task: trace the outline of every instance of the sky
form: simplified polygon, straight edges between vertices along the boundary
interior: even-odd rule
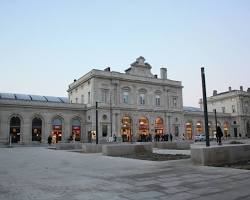
[[[0,0],[0,92],[57,96],[67,96],[68,85],[92,69],[103,69],[109,66],[113,71],[124,72],[137,57],[143,56],[152,67],[152,73],[160,75],[160,67],[167,67],[169,79],[181,81],[183,86],[183,106],[193,106],[198,107],[199,100],[202,96],[201,75],[201,67],[205,68],[207,96],[211,96],[213,91],[224,92],[230,86],[234,89],[239,89],[241,85],[246,91],[250,84],[250,0],[244,0],[156,0],[50,0]]]

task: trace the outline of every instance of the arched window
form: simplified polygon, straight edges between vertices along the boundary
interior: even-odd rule
[[[14,143],[16,143],[20,141],[20,135],[21,125],[21,121],[19,117],[12,117],[10,120],[10,131],[11,141]]]
[[[42,126],[42,121],[41,119],[36,117],[36,119],[35,117],[32,121],[32,141],[37,141],[41,142]]]

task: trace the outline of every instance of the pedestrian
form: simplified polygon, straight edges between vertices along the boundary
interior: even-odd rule
[[[117,138],[115,134],[113,136],[113,141],[116,142]]]
[[[48,144],[51,145],[52,141],[52,136],[50,134],[48,137]]]
[[[216,134],[217,138],[217,142],[220,146],[222,143],[221,142],[221,138],[223,135],[222,131],[220,127],[221,126],[217,126]]]
[[[170,134],[170,139],[171,143],[173,139],[173,136],[171,132]]]

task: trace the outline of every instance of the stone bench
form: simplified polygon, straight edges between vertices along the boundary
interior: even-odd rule
[[[102,151],[103,155],[112,156],[116,156],[129,155],[139,153],[152,153],[152,144],[150,143],[135,143],[131,144],[125,143],[120,143],[118,144],[103,145],[102,147]]]
[[[213,146],[207,147],[203,146],[193,145],[191,147],[191,159],[194,164],[203,165],[212,165],[221,164],[234,163],[239,161],[243,161],[250,160],[250,144],[230,144],[232,145]]]

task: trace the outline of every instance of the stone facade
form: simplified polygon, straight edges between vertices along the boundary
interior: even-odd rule
[[[202,108],[183,107],[182,91],[183,87],[180,81],[170,80],[167,75],[167,68],[160,68],[160,77],[151,73],[151,68],[150,64],[146,63],[144,57],[138,57],[124,73],[112,71],[109,67],[103,70],[94,69],[69,85],[68,92],[68,98],[49,97],[32,95],[8,94],[0,93],[0,143],[6,143],[10,141],[10,135],[17,137],[12,142],[27,143],[47,143],[47,139],[49,135],[56,136],[56,142],[67,142],[72,139],[83,142],[89,142],[96,130],[96,122],[98,122],[98,137],[100,141],[104,141],[108,137],[116,135],[118,140],[129,141],[144,141],[151,137],[153,139],[156,135],[171,134],[175,137],[193,140],[195,135],[204,133],[204,117]],[[250,111],[249,107],[250,99],[250,91],[236,90],[227,91],[218,95],[216,91],[212,97],[208,97],[208,103],[209,131],[210,137],[214,137],[215,129],[215,118],[213,110],[217,109],[217,117],[218,125],[222,128],[225,137],[250,136]]]
[[[249,87],[247,91],[244,91],[242,86],[241,85],[240,90],[233,90],[229,86],[229,90],[225,92],[219,93],[215,90],[213,94],[213,96],[209,97],[207,101],[208,103],[208,109],[211,113],[215,108],[217,112],[222,113],[229,114],[231,117],[231,129],[232,127],[231,135],[235,137],[243,136],[250,137],[250,89]]]
[[[108,68],[104,70],[98,70],[94,69],[79,79],[70,84],[68,90],[70,103],[79,103],[79,99],[87,99],[87,131],[96,130],[95,120],[96,122],[96,101],[98,105],[98,119],[100,125],[98,130],[100,137],[106,137],[107,133],[110,135],[114,134],[121,137],[126,136],[126,140],[130,141],[132,137],[136,140],[140,140],[141,135],[147,135],[151,134],[153,136],[157,133],[161,134],[166,133],[172,133],[177,136],[184,131],[182,125],[184,121],[183,111],[182,88],[181,81],[174,81],[167,78],[167,70],[161,67],[161,77],[159,78],[151,73],[151,66],[147,63],[143,57],[140,57],[123,73],[112,71]]]

